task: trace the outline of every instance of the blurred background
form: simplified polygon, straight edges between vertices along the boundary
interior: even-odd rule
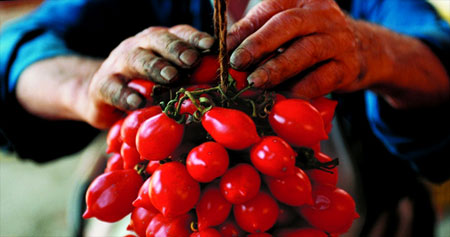
[[[80,188],[80,174],[85,173],[91,169],[95,169],[92,157],[102,156],[97,150],[93,151],[88,148],[80,152],[57,160],[53,162],[42,164],[37,164],[31,161],[17,158],[14,154],[6,153],[0,150],[0,236],[73,236],[73,215],[78,215],[76,203],[80,197],[76,190]],[[440,185],[426,183],[432,195],[434,205],[438,215],[439,223],[436,227],[437,237],[450,237],[450,180]],[[23,0],[19,1],[0,1],[0,28],[8,21],[21,16],[31,11],[40,4],[43,0]],[[435,4],[443,6],[441,13],[450,20],[450,0],[434,0]],[[101,136],[89,147],[103,147],[105,138]]]

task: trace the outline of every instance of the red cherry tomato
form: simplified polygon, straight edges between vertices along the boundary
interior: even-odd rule
[[[125,119],[121,119],[114,123],[114,125],[109,129],[106,140],[107,144],[106,154],[107,153],[120,153],[121,146],[122,144],[122,140],[120,134],[121,127],[124,120]]]
[[[287,99],[275,103],[269,115],[269,123],[276,134],[292,145],[302,147],[310,147],[323,140],[328,138],[325,132],[322,118],[317,110],[307,101],[299,99]]]
[[[220,189],[222,194],[229,203],[236,204],[240,204],[245,202],[255,197],[259,190],[261,183],[260,177],[258,173],[252,166],[248,164],[243,163],[235,166],[226,171],[226,172],[222,177],[220,183]]]
[[[136,199],[139,189],[143,182],[142,179],[135,170],[127,169],[129,170],[121,170],[105,173],[97,177],[89,186],[86,195],[86,201],[87,209],[83,215],[83,218],[88,218],[95,217],[101,221],[110,222],[115,222],[121,219],[130,213],[133,209],[132,201]]]
[[[306,205],[299,208],[300,213],[312,226],[324,231],[335,234],[339,234],[347,232],[354,220],[359,217],[355,210],[355,203],[352,197],[348,193],[341,189],[328,186],[315,186],[312,193],[314,201],[314,205],[310,206]]]
[[[196,210],[198,221],[198,229],[203,230],[209,227],[216,226],[224,222],[227,218],[231,210],[232,204],[227,201],[222,195],[218,187],[214,186],[210,186],[205,189],[196,206]]]
[[[218,230],[219,228],[220,234],[224,237],[237,237],[242,236],[244,235],[244,231],[238,227],[238,225],[232,220],[230,219],[219,225]]]
[[[170,118],[164,113],[161,113],[150,118],[143,122],[138,131],[136,139],[136,143],[138,152],[140,153],[142,158],[150,160],[160,160],[165,158],[169,156],[181,143],[184,131],[184,126],[178,123],[174,120]]]
[[[245,149],[258,142],[260,138],[257,133],[255,124],[249,116],[243,112],[238,110],[218,107],[215,107],[205,113],[202,119],[202,124],[206,131],[212,136],[215,141],[229,149],[238,150]]]
[[[148,178],[143,184],[140,189],[137,198],[132,202],[133,206],[138,207],[143,207],[149,210],[156,210],[153,206],[150,199],[149,194],[149,190],[150,178]]]
[[[218,75],[219,63],[217,57],[217,55],[206,55],[202,57],[202,58],[199,65],[195,68],[189,80],[189,84],[211,84],[217,81]]]
[[[153,103],[153,97],[152,99],[153,94],[153,90],[155,85],[157,85],[153,82],[148,80],[142,79],[133,79],[128,83],[128,87],[129,87],[136,90],[145,97],[150,104]]]
[[[269,176],[281,178],[293,173],[295,166],[295,160],[296,154],[289,144],[279,137],[275,136],[268,136],[262,138],[258,143],[253,146],[250,152],[250,156],[252,164],[262,173]]]
[[[146,173],[150,175],[152,175],[155,170],[160,166],[160,162],[158,161],[150,161],[147,165],[146,169]]]
[[[149,237],[170,236],[189,237],[192,232],[190,228],[190,224],[193,220],[193,216],[190,214],[184,214],[173,218],[165,217],[161,214],[157,214],[150,222],[146,230],[146,236]]]
[[[275,200],[268,194],[264,192],[260,191],[254,198],[242,204],[234,205],[233,210],[234,216],[238,225],[244,230],[251,233],[257,233],[264,232],[272,227],[275,223],[277,219],[279,211],[278,206]]]
[[[155,171],[151,177],[149,196],[150,194],[150,199],[154,207],[160,211],[165,217],[174,217],[186,213],[194,207],[198,200],[200,195],[200,185],[190,176],[185,167],[185,166],[178,162],[170,162],[162,165]]]
[[[323,97],[318,97],[312,100],[311,99],[311,104],[318,110],[324,122],[325,128],[325,130],[327,134],[331,131],[332,125],[332,120],[334,116],[336,106],[337,106],[338,102],[334,100],[331,100],[327,98],[322,96]]]
[[[138,236],[145,236],[147,227],[150,222],[158,213],[157,209],[148,210],[142,207],[136,207],[138,208],[134,208],[131,214],[131,220],[129,225],[126,230],[134,231]]]
[[[247,75],[248,77],[248,72],[242,71],[237,71],[231,68],[230,67],[228,71],[230,75],[236,82],[236,89],[239,90],[240,90],[248,86]]]
[[[338,168],[336,167],[330,170],[329,171],[333,173],[331,173],[316,169],[307,170],[306,172],[308,175],[312,183],[316,185],[330,185],[335,187],[337,183],[338,179]],[[321,162],[328,162],[332,160],[330,157],[323,153],[319,152],[320,153],[315,153],[315,157]]]
[[[279,230],[276,232],[276,236],[283,237],[328,237],[328,235],[323,231],[313,228],[294,228],[290,229],[283,229]]]
[[[222,237],[222,236],[219,231],[213,228],[209,228],[196,232],[192,233],[190,237]]]
[[[125,142],[123,142],[121,149],[121,157],[122,155],[124,169],[132,169],[141,161],[139,152],[133,147],[129,145]]]
[[[139,128],[144,121],[162,112],[161,107],[159,106],[150,106],[152,107],[147,107],[142,109],[136,110],[127,115],[127,117],[125,118],[121,128],[121,136],[123,141],[133,147],[136,147],[136,136]]]
[[[266,182],[272,194],[275,198],[281,202],[291,206],[298,206],[306,204],[312,204],[311,185],[309,178],[303,170],[295,166],[295,173],[285,177],[281,178],[274,178],[266,175]]]
[[[225,148],[221,145],[217,143],[213,142],[206,142],[192,149],[189,153],[186,160],[186,166],[189,173],[194,179],[200,182],[210,182],[215,179],[223,175],[228,168],[229,163],[229,159],[228,154]]]
[[[123,160],[120,154],[116,153],[115,153],[108,159],[106,167],[104,173],[109,172],[117,170],[123,170]]]

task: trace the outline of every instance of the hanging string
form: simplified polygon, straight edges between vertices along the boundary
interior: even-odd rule
[[[229,60],[226,43],[227,27],[227,21],[226,12],[227,0],[214,0],[214,14],[213,18],[214,24],[214,32],[216,40],[218,40],[219,44],[219,54],[218,58],[220,67],[219,68],[220,82],[221,90],[225,93],[227,89],[228,75],[228,70]]]

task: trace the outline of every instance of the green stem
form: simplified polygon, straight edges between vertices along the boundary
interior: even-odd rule
[[[234,100],[240,96],[241,94],[250,89],[253,87],[253,83],[250,83],[249,85],[242,89],[235,95],[230,99],[233,100]]]

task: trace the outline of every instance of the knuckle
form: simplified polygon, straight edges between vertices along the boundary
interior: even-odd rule
[[[171,41],[166,45],[166,50],[170,53],[174,54],[178,56],[187,48],[189,48],[190,47],[186,45],[186,43],[179,39],[175,39]]]

